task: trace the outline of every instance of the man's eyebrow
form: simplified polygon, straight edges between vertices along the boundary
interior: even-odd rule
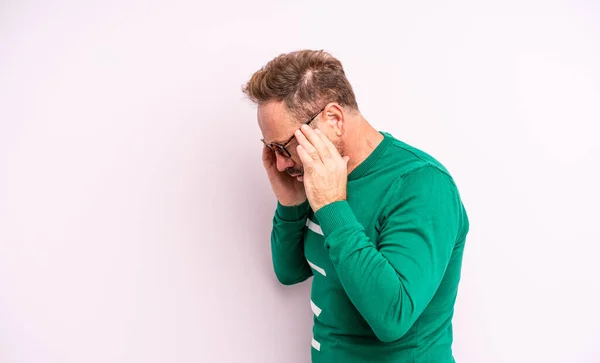
[[[289,141],[291,141],[289,137],[287,140],[279,141],[280,140],[268,142],[266,143],[269,143],[283,145]],[[293,139],[293,138],[294,137],[290,138]]]

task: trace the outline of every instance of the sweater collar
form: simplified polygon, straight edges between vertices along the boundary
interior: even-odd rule
[[[356,167],[348,176],[348,181],[355,180],[360,178],[364,176],[374,165],[390,144],[391,140],[391,134],[381,131],[378,132],[384,136],[383,140],[382,140],[376,147],[367,158]]]

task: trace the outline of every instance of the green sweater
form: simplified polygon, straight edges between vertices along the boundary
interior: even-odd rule
[[[459,282],[463,251],[469,223],[455,183],[445,168],[431,156],[396,139],[390,133],[382,132],[384,138],[367,159],[348,175],[347,201],[334,202],[313,213],[307,201],[300,206],[286,207],[277,203],[271,236],[272,259],[276,276],[281,283],[288,285],[299,283],[314,275],[310,302],[314,314],[312,361],[316,363],[401,362],[426,362],[437,363],[454,362],[451,346],[453,338],[451,321]]]

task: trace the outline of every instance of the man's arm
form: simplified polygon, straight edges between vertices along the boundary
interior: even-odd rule
[[[312,275],[312,271],[305,258],[303,236],[310,205],[307,201],[298,206],[283,206],[278,201],[273,221],[273,226],[271,234],[271,245],[273,265],[277,279],[284,285],[292,285],[303,281]]]
[[[363,227],[357,220],[347,201],[334,202],[319,209],[316,214],[326,238],[325,245],[342,284],[350,299],[381,341],[388,342],[401,338],[411,327],[433,297],[445,273],[462,221],[462,206],[456,189],[450,177],[432,166],[426,166],[402,177],[395,186],[395,191],[390,203],[386,208],[377,247],[366,235]]]

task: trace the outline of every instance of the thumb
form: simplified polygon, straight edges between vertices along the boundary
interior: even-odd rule
[[[348,163],[350,158],[348,157],[350,156],[343,156],[343,159],[346,165],[346,167]]]

